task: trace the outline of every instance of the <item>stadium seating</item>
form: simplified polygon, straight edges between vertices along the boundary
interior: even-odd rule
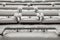
[[[18,12],[17,8],[12,8],[4,7],[0,7],[0,23],[17,23],[17,20],[15,16],[14,18],[14,14]]]
[[[38,22],[36,23],[40,22],[40,16],[39,18],[40,15],[39,13],[36,13],[35,14],[35,10],[31,10],[31,8],[29,9],[22,9],[22,13],[19,13],[20,16],[17,17],[21,19],[17,21],[19,21],[19,23],[33,23]],[[36,15],[38,14],[39,14],[39,15]]]
[[[16,17],[12,16],[0,16],[0,23],[17,23],[17,21]]]
[[[60,30],[59,32],[60,28],[60,0],[0,0],[0,40],[60,40]]]
[[[16,14],[18,12],[17,8],[13,8],[9,7],[11,8],[6,7],[4,8],[5,7],[0,7],[0,16],[13,16],[15,12]]]
[[[50,10],[49,8],[43,8],[42,7],[42,11],[40,8],[38,11],[38,12],[43,14],[43,18],[42,16],[43,20],[42,18],[42,23],[60,23],[60,14],[59,16],[60,12],[59,14],[60,10],[54,10],[54,8]],[[45,10],[43,10],[43,9],[47,9]],[[52,8],[52,7],[51,6],[51,8]]]

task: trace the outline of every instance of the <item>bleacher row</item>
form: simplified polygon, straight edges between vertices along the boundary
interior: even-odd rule
[[[51,2],[49,1],[54,2],[56,1],[59,2],[60,0],[0,0],[1,1],[48,1]]]
[[[27,32],[27,34],[31,35],[31,36],[35,36],[36,35],[36,36],[40,36],[40,32],[44,33],[43,35],[44,36],[45,33],[54,33],[54,34],[52,34],[52,37],[54,35],[54,38],[56,34],[57,36],[60,36],[60,31],[57,30],[60,30],[59,28],[55,28],[55,26],[53,28],[52,25],[51,26],[52,28],[50,28],[50,26],[48,26],[48,24],[46,26],[44,25],[42,26],[42,25],[41,26],[38,26],[36,25],[34,26],[34,25],[22,25],[23,26],[19,25],[19,23],[30,23],[31,24],[31,23],[41,23],[41,24],[43,23],[46,24],[46,23],[53,24],[53,23],[60,23],[60,0],[0,0],[0,24],[4,23],[5,25],[6,23],[8,24],[11,23],[11,24],[14,23],[13,27],[12,25],[6,26],[4,25],[4,27],[6,27],[6,28],[3,28],[3,26],[1,26],[2,28],[0,28],[0,34],[2,36],[8,37],[9,35],[11,35],[10,33],[14,33],[12,34],[13,36],[12,37],[15,36],[16,37],[15,35],[17,34],[21,36],[22,35],[22,36],[25,36]],[[18,25],[15,25],[16,22]],[[35,34],[38,33],[38,35]],[[33,33],[33,35],[31,35]],[[13,34],[15,34],[14,36]],[[43,27],[43,26],[45,26]],[[42,27],[40,28],[40,27]],[[21,33],[23,33],[21,34]],[[39,24],[38,25],[39,25]],[[57,26],[58,27],[58,26]],[[3,28],[3,29],[2,28]],[[16,34],[15,33],[16,33]],[[51,35],[50,35],[51,36]],[[4,40],[5,40],[5,39]]]
[[[27,0],[25,1],[25,0],[0,0],[0,23],[60,23],[60,2],[59,2],[60,0],[54,0],[52,1],[52,0],[33,0],[33,2],[31,2],[32,0],[30,0],[29,1]],[[42,1],[41,3],[40,1]],[[12,2],[11,2],[12,1]],[[27,1],[27,2],[26,1]]]
[[[17,22],[21,23],[25,22],[23,23],[37,23],[35,22],[40,23],[60,23],[60,10],[54,10],[55,8],[48,10],[50,9],[44,8],[46,9],[45,11],[43,7],[41,11],[40,7],[39,9],[36,9],[32,7],[23,7],[22,9],[14,8],[10,7],[12,8],[6,7],[2,7],[4,8],[0,8],[0,23],[17,23]]]
[[[37,7],[60,7],[60,2],[0,2],[0,7],[13,7],[21,8],[25,6],[26,8],[28,6],[36,8]],[[13,5],[14,5],[15,6],[13,6]]]

